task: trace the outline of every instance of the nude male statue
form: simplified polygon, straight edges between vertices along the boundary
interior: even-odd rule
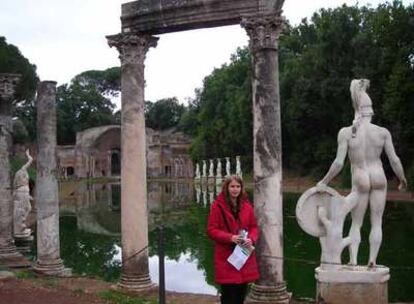
[[[318,186],[326,185],[342,170],[347,153],[350,161],[352,177],[352,191],[345,199],[352,203],[356,201],[356,207],[351,211],[352,223],[349,235],[351,241],[350,248],[350,265],[357,265],[357,258],[359,246],[361,239],[360,231],[368,204],[370,208],[371,231],[369,237],[370,249],[368,267],[376,266],[376,260],[382,240],[382,217],[386,202],[387,182],[381,160],[381,155],[384,150],[394,172],[400,181],[399,190],[406,188],[407,184],[402,165],[394,149],[390,132],[386,129],[370,123],[373,115],[372,102],[365,90],[369,87],[369,80],[360,79],[351,81],[351,94],[355,111],[355,118],[352,126],[342,128],[338,134],[338,144],[336,157],[325,177],[319,182]]]

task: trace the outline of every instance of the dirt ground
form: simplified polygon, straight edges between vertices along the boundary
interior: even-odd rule
[[[3,304],[88,304],[107,304],[118,303],[109,300],[105,300],[100,294],[109,291],[116,292],[120,290],[113,284],[89,278],[32,278],[20,279],[16,278],[0,281],[0,303]],[[184,293],[166,292],[166,303],[185,304],[212,304],[219,303],[218,297],[214,296]],[[157,299],[158,292],[155,288],[153,291],[143,294],[121,293],[131,298],[128,302],[124,301],[119,303],[136,303],[131,300],[136,298],[152,300],[156,303],[153,299]]]

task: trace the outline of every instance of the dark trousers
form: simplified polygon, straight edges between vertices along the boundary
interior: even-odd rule
[[[222,284],[221,287],[221,304],[242,304],[244,303],[244,299],[246,295],[247,289],[247,284]]]

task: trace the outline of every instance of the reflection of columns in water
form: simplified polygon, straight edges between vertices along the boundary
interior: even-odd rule
[[[205,183],[202,187],[203,204],[205,206],[207,206],[208,202],[207,193],[207,186]]]
[[[155,47],[157,42],[158,38],[149,35],[141,34],[142,35],[123,33],[107,37],[109,45],[117,47],[120,54],[121,64],[121,78],[122,122],[121,145],[122,160],[121,167],[121,195],[122,247],[122,273],[120,286],[131,290],[146,290],[153,287],[149,274],[148,253],[148,232],[146,174],[146,141],[144,107],[145,100],[144,95],[145,80],[144,75],[144,62],[146,54],[150,47]]]
[[[49,275],[64,276],[70,275],[71,271],[63,266],[63,262],[60,257],[59,222],[59,210],[58,183],[55,175],[57,167],[56,158],[56,82],[48,81],[43,81],[38,85],[37,100],[37,142],[38,146],[37,163],[36,191],[35,195],[37,204],[37,255],[36,264],[34,268],[38,272]]]
[[[211,204],[214,200],[215,196],[215,185],[213,184],[209,184],[208,187],[209,198],[208,202]]]
[[[281,187],[282,177],[280,105],[278,71],[278,40],[284,21],[280,11],[274,14],[250,16],[243,19],[242,23],[250,39],[249,46],[252,57],[253,102],[254,166],[254,179],[255,183],[254,196],[254,205],[260,231],[260,236],[257,246],[257,255],[260,274],[260,279],[253,284],[247,300],[252,302],[269,303],[289,303],[290,299],[283,276],[283,225],[282,194]]]
[[[200,203],[201,194],[201,190],[200,183],[196,183],[194,184],[196,195],[196,203]]]
[[[12,141],[11,135],[12,131],[12,112],[11,114],[12,101],[16,86],[18,83],[20,76],[16,74],[5,74],[1,73],[0,76],[0,260],[5,261],[19,257],[23,257],[17,252],[12,235],[13,219],[13,201],[12,201],[9,153]]]
[[[217,184],[216,182],[215,191],[216,196],[220,193],[222,188],[222,184]]]

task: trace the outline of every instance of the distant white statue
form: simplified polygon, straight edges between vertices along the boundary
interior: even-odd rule
[[[226,177],[227,177],[231,176],[230,163],[230,158],[228,157],[226,157]]]
[[[209,162],[209,176],[210,178],[214,178],[214,163],[213,159],[210,159]]]
[[[196,193],[196,202],[199,203],[200,203],[201,193],[201,187],[200,183],[194,183],[194,185]]]
[[[14,207],[13,226],[13,231],[14,237],[19,238],[26,238],[30,237],[32,230],[26,226],[26,220],[31,210],[31,203],[32,197],[30,196],[29,181],[29,177],[27,169],[29,168],[33,161],[33,159],[30,154],[28,149],[26,151],[26,155],[28,160],[16,173],[14,177],[13,186],[13,203]]]
[[[356,113],[352,126],[342,128],[338,134],[338,145],[336,157],[325,177],[317,185],[324,187],[342,170],[347,153],[350,161],[352,176],[352,191],[345,199],[349,205],[357,205],[351,212],[352,222],[349,234],[350,240],[350,264],[357,265],[357,258],[359,246],[361,239],[360,231],[368,204],[370,208],[371,231],[369,237],[370,249],[368,266],[372,267],[376,265],[376,260],[382,240],[382,217],[386,201],[387,183],[381,160],[383,150],[388,158],[392,168],[400,182],[399,190],[406,188],[407,183],[401,162],[395,152],[390,132],[386,129],[371,123],[373,112],[371,100],[365,91],[369,86],[369,81],[364,79],[351,81],[351,94],[354,108]]]
[[[200,179],[201,175],[200,177],[200,168],[199,163],[196,163],[195,180],[196,179]]]
[[[207,165],[205,160],[203,160],[202,163],[202,177],[205,178],[207,177]]]
[[[217,158],[216,176],[217,179],[221,179],[222,177],[222,168],[221,159],[219,158]]]
[[[240,156],[236,156],[236,175],[241,177],[242,179],[242,172],[241,167]]]

